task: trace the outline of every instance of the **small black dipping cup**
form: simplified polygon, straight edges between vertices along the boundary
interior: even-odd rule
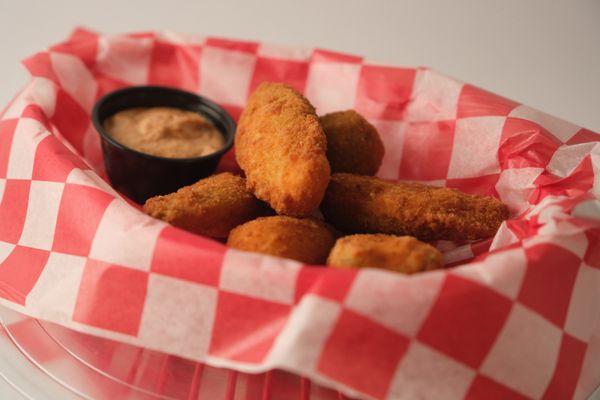
[[[210,175],[214,172],[221,158],[233,145],[236,127],[234,120],[223,108],[210,100],[195,94],[171,88],[152,86],[137,86],[114,91],[102,97],[95,105],[92,112],[92,121],[101,138],[101,142],[107,174],[114,188],[141,205],[151,196],[167,194]],[[167,158],[146,154],[124,146],[108,135],[103,126],[104,120],[120,111],[137,107],[172,107],[196,112],[206,118],[223,134],[225,141],[224,147],[218,151],[204,156],[191,158]]]

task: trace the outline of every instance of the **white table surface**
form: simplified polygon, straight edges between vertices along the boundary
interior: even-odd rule
[[[102,32],[110,33],[156,29],[267,41],[275,43],[314,46],[363,55],[368,59],[409,66],[425,65],[588,128],[600,132],[600,0],[590,0],[416,1],[305,0],[301,1],[267,0],[262,1],[202,0],[177,1],[173,0],[106,0],[102,1],[62,0],[56,1],[0,0],[0,105],[4,105],[28,79],[19,60],[62,39],[76,26],[81,25]],[[20,398],[16,391],[0,379],[0,399]],[[6,365],[21,365],[14,353],[0,363]]]
[[[74,26],[83,25],[102,32],[113,33],[135,30],[161,29],[260,40],[284,44],[313,45],[362,55],[374,60],[410,66],[426,65],[448,74],[594,130],[600,131],[600,0],[502,0],[409,1],[307,0],[302,1],[268,0],[258,1],[206,0],[106,0],[102,1],[62,0],[54,1],[0,0],[0,104],[6,103],[28,78],[18,62],[26,56],[66,37]]]

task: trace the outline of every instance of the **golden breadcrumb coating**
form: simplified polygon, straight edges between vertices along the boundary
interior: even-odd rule
[[[381,165],[384,154],[384,145],[375,127],[368,122],[365,118],[354,110],[348,110],[330,113],[320,117],[320,122],[327,139],[327,157],[329,161],[332,173],[337,172],[344,172],[362,175],[375,175]]]
[[[235,140],[237,161],[246,174],[248,188],[260,199],[266,201],[280,214],[296,216],[307,216],[315,211],[322,199],[329,180],[330,170],[326,155],[326,138],[320,125],[313,106],[299,93],[288,85],[273,83],[262,83],[252,94],[240,118]]]
[[[246,187],[244,178],[228,173],[221,173],[201,180],[191,185],[184,187],[173,193],[166,195],[153,197],[147,200],[143,208],[144,212],[154,217],[165,221],[183,229],[199,234],[215,238],[226,238],[232,228],[247,221],[268,213],[268,207],[257,199],[253,195]]]
[[[227,241],[227,245],[240,250],[263,253],[271,255],[293,259],[308,264],[324,264],[331,248],[334,244],[336,239],[335,231],[324,223],[310,219],[302,219],[285,216],[271,216],[256,219],[239,226],[232,230]]]
[[[410,236],[399,236],[380,234],[359,234],[339,238],[335,244],[327,260],[328,265],[340,268],[376,268],[390,270],[402,273],[409,274],[441,268],[443,264],[442,255],[437,249]]]
[[[350,232],[383,233],[414,236],[421,240],[474,240],[493,236],[501,224],[509,215],[507,207],[496,198],[466,194],[454,189],[434,187],[415,183],[395,183],[372,177],[341,173],[333,175],[321,207],[325,220],[340,230]]]

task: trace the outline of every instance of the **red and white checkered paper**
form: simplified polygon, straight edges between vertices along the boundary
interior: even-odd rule
[[[430,398],[539,399],[585,398],[600,381],[600,147],[598,134],[427,69],[377,65],[358,57],[316,49],[293,48],[253,42],[158,33],[105,36],[78,29],[65,41],[24,61],[33,79],[5,110],[0,123],[0,302],[29,315],[55,322],[77,330],[245,372],[259,372],[277,368],[290,371],[357,397],[397,399]],[[378,270],[337,270],[228,249],[218,242],[180,230],[147,216],[119,196],[104,180],[99,139],[90,122],[91,105],[104,93],[130,85],[149,84],[175,86],[210,97],[238,117],[250,92],[263,80],[287,82],[305,94],[321,114],[354,107],[378,128],[387,149],[380,177],[423,181],[501,198],[513,213],[492,240],[463,244],[439,242],[450,268],[409,277]],[[223,158],[222,169],[237,169],[232,153]]]

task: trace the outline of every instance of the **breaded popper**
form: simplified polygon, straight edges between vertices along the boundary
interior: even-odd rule
[[[246,189],[244,178],[228,173],[221,173],[201,180],[191,185],[184,187],[173,193],[166,195],[153,197],[147,200],[143,208],[144,212],[154,217],[191,232],[215,238],[226,238],[232,228],[254,218],[268,213],[268,206],[256,199],[252,193]]]
[[[328,265],[340,268],[375,268],[391,270],[397,272],[409,274],[441,268],[443,264],[442,255],[437,249],[410,236],[399,236],[380,234],[356,234],[338,239],[328,258]]]
[[[353,173],[363,175],[375,175],[381,165],[384,154],[384,145],[375,127],[368,122],[365,118],[354,110],[348,110],[330,113],[320,117],[320,122],[327,139],[327,157],[329,161],[332,173],[337,172]]]
[[[330,170],[326,155],[326,138],[316,116],[314,107],[299,93],[288,85],[272,83],[262,83],[250,96],[247,105],[240,118],[235,141],[237,161],[246,174],[248,187],[258,198],[267,202],[280,214],[295,216],[308,216],[317,209],[326,189],[330,175]]]
[[[346,232],[383,233],[414,236],[421,240],[474,240],[493,236],[501,224],[509,215],[507,207],[496,198],[466,194],[454,189],[434,187],[415,183],[395,183],[372,177],[341,173],[333,175],[321,207],[325,220],[338,229]]]
[[[336,236],[334,230],[324,223],[310,219],[302,219],[285,216],[270,216],[256,219],[239,226],[232,230],[227,241],[228,246],[246,251],[256,252],[293,259],[308,264],[324,264],[331,248],[335,244]]]

